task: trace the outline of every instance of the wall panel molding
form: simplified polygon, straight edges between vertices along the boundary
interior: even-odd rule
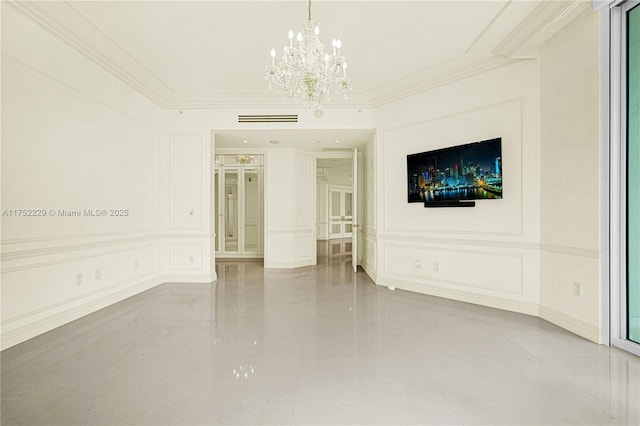
[[[202,244],[196,243],[181,243],[169,242],[170,267],[172,271],[200,271],[203,266],[203,255]]]
[[[525,100],[524,96],[519,96],[492,103],[486,104],[471,108],[435,116],[421,120],[413,121],[382,129],[384,133],[385,133],[431,123],[461,116],[476,112],[485,111],[500,106],[508,105],[514,103],[520,105],[521,110]]]
[[[476,239],[446,238],[439,235],[440,233],[431,231],[422,233],[413,231],[403,231],[401,232],[386,232],[377,235],[377,239],[381,241],[406,242],[414,244],[424,243],[425,244],[437,244],[444,245],[489,247],[496,248],[527,250],[540,250],[540,244],[527,242],[498,240]],[[455,235],[477,235],[474,233],[448,233]],[[442,235],[448,232],[443,231]]]
[[[519,203],[518,207],[519,223],[516,229],[511,232],[505,231],[475,231],[463,230],[459,231],[451,230],[432,230],[428,232],[437,233],[456,234],[483,237],[481,236],[494,235],[505,237],[525,237],[526,211],[524,207],[525,199],[525,167],[524,154],[527,141],[525,134],[525,96],[512,98],[467,109],[394,126],[382,129],[382,137],[380,141],[385,158],[395,158],[395,153],[389,153],[390,149],[396,148],[395,144],[390,143],[392,133],[400,130],[405,131],[411,128],[433,124],[444,121],[480,113],[487,113],[498,108],[517,108],[519,121],[517,129],[513,129],[519,138],[517,146],[518,152],[516,157],[519,164],[512,164],[508,167],[518,170],[519,185],[518,189],[519,195]],[[389,210],[391,203],[386,200],[387,196],[386,191],[382,191],[383,223],[384,229],[377,235],[406,232],[425,232],[402,228],[397,228],[397,223],[392,224]],[[382,180],[388,182],[388,165],[382,169]],[[505,149],[503,144],[503,158]],[[475,209],[483,207],[479,206]]]
[[[202,162],[205,157],[205,141],[203,135],[199,133],[177,133],[169,135],[169,183],[170,195],[169,200],[170,222],[170,228],[175,231],[202,230],[204,224],[202,213],[205,207],[204,191],[205,183],[203,179],[205,173]],[[188,202],[183,199],[177,200],[176,197],[183,196],[193,188],[198,189],[196,198],[192,193],[187,205],[179,205],[177,204]],[[193,181],[184,181],[186,170],[195,170],[195,175],[191,177]],[[183,157],[187,152],[187,145],[198,145],[197,150],[192,147],[191,158]],[[175,158],[177,153],[183,155],[180,162]],[[193,210],[192,216],[186,216],[188,210]],[[190,221],[189,225],[185,225],[185,217]]]
[[[72,252],[90,250],[142,243],[155,241],[161,238],[157,235],[150,234],[150,235],[137,236],[128,238],[111,239],[87,243],[69,244],[50,246],[39,248],[23,250],[19,250],[8,252],[3,252],[1,256],[2,262],[12,261],[44,256],[63,254]],[[3,266],[2,274],[9,270]]]
[[[390,95],[374,96],[372,106],[376,108],[390,104],[424,92],[451,84],[500,68],[508,66],[520,61],[521,59],[499,57],[497,58],[491,58],[454,73],[449,73],[445,76],[434,79],[415,85],[408,89],[394,91],[394,93]]]
[[[206,240],[207,243],[213,236],[209,234],[190,234],[172,233],[170,234],[152,234],[138,235],[126,238],[120,238],[101,240],[86,243],[66,244],[33,248],[23,250],[5,251],[0,256],[2,262],[7,262],[37,257],[69,253],[77,251],[89,250],[157,241],[168,240]],[[45,239],[41,241],[37,239],[30,239],[22,244],[50,241],[63,241],[67,238],[61,238],[59,239]],[[105,236],[126,235],[126,233],[102,234],[100,234]],[[14,244],[19,244],[14,239]],[[2,274],[7,269],[3,269]]]
[[[525,288],[525,263],[524,254],[472,249],[448,248],[426,245],[414,245],[384,244],[382,253],[383,261],[383,272],[378,276],[418,283],[441,283],[445,285],[490,291],[499,294],[506,294],[524,296]],[[501,283],[508,278],[507,273],[509,266],[512,270],[512,277],[518,280],[514,286],[483,285],[477,281],[481,279],[482,270],[477,269],[477,274],[468,280],[449,278],[446,272],[453,273],[456,265],[468,265],[474,257],[479,258],[487,258],[486,267],[492,270],[495,264],[500,266],[499,276],[484,276],[485,281],[493,279],[493,283]],[[397,256],[392,256],[393,252],[401,253],[406,265],[402,265],[402,273],[394,272],[397,268]],[[436,271],[431,262],[439,264]],[[455,265],[451,265],[451,260],[457,258]],[[394,265],[389,264],[390,259],[394,259]],[[415,265],[411,259],[416,258]],[[414,254],[414,257],[410,257],[409,253]],[[495,257],[495,261],[488,260]]]
[[[23,244],[40,243],[56,241],[64,241],[76,239],[82,239],[106,237],[115,237],[123,235],[150,233],[156,230],[153,228],[147,228],[138,230],[96,233],[69,234],[58,236],[29,237],[25,238],[9,239],[0,241],[0,245],[3,246]]]
[[[576,247],[560,245],[546,244],[542,243],[540,246],[541,251],[581,257],[593,258],[600,259],[601,253],[599,250],[587,249]]]
[[[116,250],[106,251],[95,251],[90,254],[60,258],[59,256],[50,260],[42,262],[38,262],[11,267],[7,266],[2,266],[2,275],[8,274],[20,271],[39,268],[56,265],[82,260],[92,259],[103,256],[114,254],[119,254],[128,251],[152,247],[156,247],[156,244],[140,245],[135,245],[143,241],[123,244],[127,246]],[[67,251],[59,251],[52,254],[63,254]],[[89,249],[80,249],[78,250],[85,251]],[[107,248],[112,246],[103,246]]]

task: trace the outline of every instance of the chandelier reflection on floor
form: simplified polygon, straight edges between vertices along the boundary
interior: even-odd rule
[[[296,38],[297,43],[294,43],[294,33],[290,30],[288,34],[288,45],[284,46],[280,62],[276,62],[276,52],[275,48],[271,50],[271,64],[267,66],[265,78],[269,81],[269,89],[277,88],[286,98],[292,99],[298,103],[303,103],[306,107],[315,108],[317,117],[322,114],[322,104],[330,99],[330,93],[334,91],[347,98],[347,92],[351,90],[351,80],[347,74],[347,63],[341,53],[342,44],[340,39],[332,39],[332,54],[325,53],[324,45],[320,41],[318,24],[311,20],[311,0],[308,1],[308,20],[304,23],[302,32],[298,32]]]

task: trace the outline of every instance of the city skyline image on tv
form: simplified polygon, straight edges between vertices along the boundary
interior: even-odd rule
[[[477,142],[414,154],[407,155],[408,198],[408,202],[433,203],[449,201],[488,199],[502,199],[502,164],[501,137]]]

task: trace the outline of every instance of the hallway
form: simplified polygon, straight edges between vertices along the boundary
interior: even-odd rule
[[[264,269],[259,261],[218,261],[218,281],[215,285],[167,283],[2,352],[2,424],[75,425],[104,424],[481,424],[638,424],[640,420],[640,359],[617,349],[596,345],[537,318],[479,306],[375,286],[364,272],[352,273],[349,256],[299,269]]]

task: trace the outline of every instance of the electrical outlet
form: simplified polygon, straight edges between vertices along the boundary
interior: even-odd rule
[[[83,275],[81,274],[76,274],[76,286],[82,286],[83,282]]]
[[[194,259],[194,255],[190,255],[189,258],[189,263],[194,263],[195,257]]]
[[[432,268],[434,272],[438,272],[439,270],[439,262],[433,262],[432,267]]]
[[[95,269],[94,274],[95,281],[96,280],[100,280],[101,278],[101,269],[97,268],[99,269]]]
[[[582,283],[578,282],[573,282],[573,295],[577,297],[582,297]]]

